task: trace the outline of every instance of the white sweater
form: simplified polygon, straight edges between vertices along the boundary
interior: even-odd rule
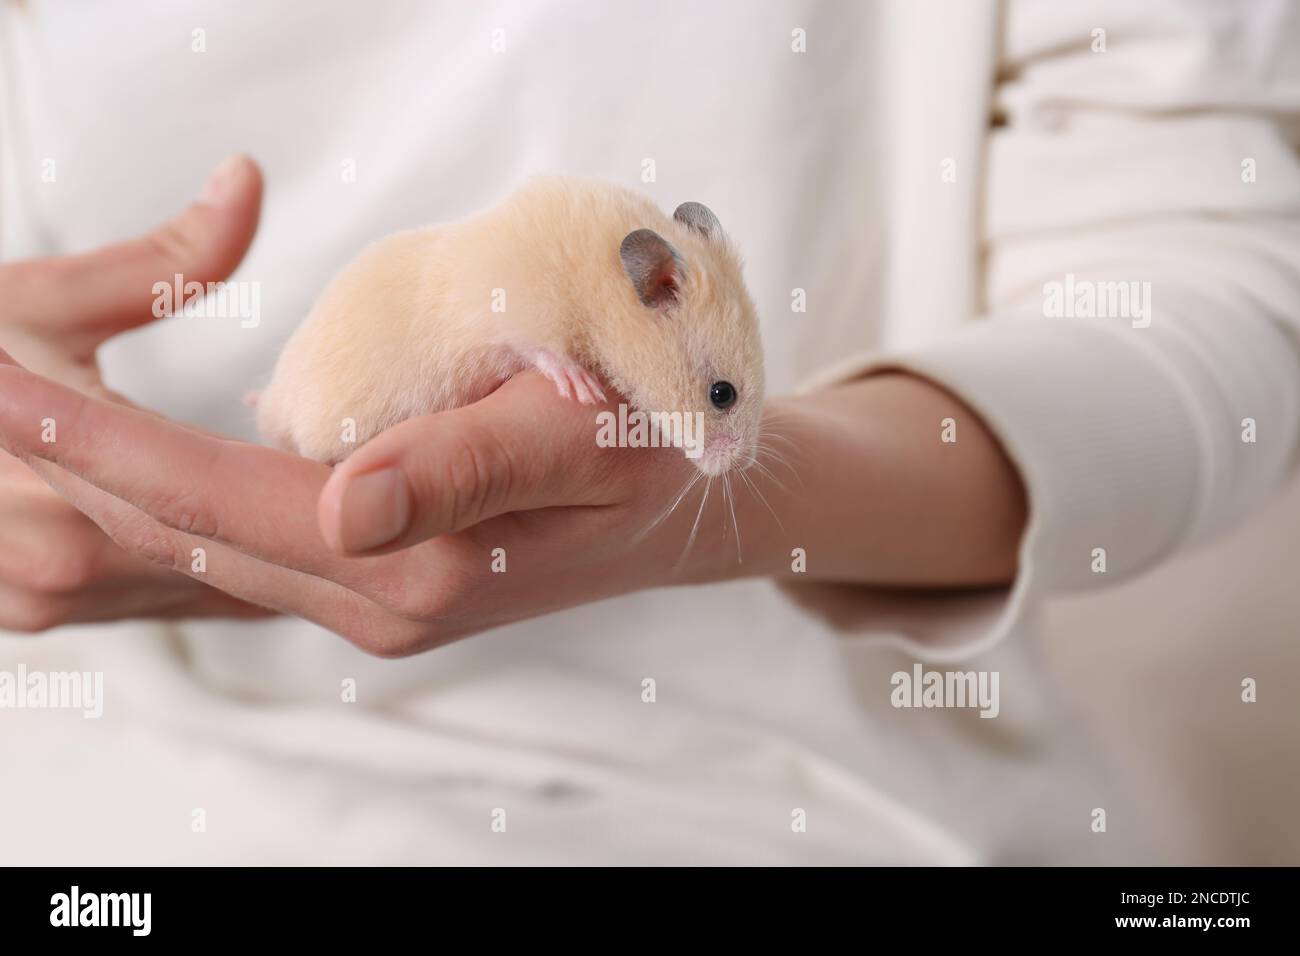
[[[745,250],[776,391],[902,364],[943,384],[979,412],[1023,471],[1032,506],[1017,582],[1005,592],[903,599],[859,588],[795,588],[796,604],[762,582],[631,596],[499,630],[407,662],[376,662],[303,622],[129,624],[25,641],[0,639],[0,665],[104,670],[108,700],[100,723],[0,712],[22,732],[0,735],[0,760],[39,783],[0,795],[0,833],[16,860],[370,862],[929,862],[1162,859],[1144,840],[1145,810],[1041,678],[1034,614],[1048,596],[1131,578],[1233,522],[1282,482],[1299,444],[1300,174],[1292,139],[1300,106],[1300,27],[1290,4],[970,2],[821,5],[792,0],[753,11],[749,4],[512,4],[490,10],[462,3],[223,5],[190,2],[69,10],[37,2],[0,8],[3,97],[0,250],[6,258],[83,249],[145,228],[180,206],[211,164],[236,148],[257,156],[269,174],[262,233],[237,277],[261,282],[264,322],[252,331],[172,319],[112,342],[103,355],[111,383],[139,402],[181,418],[248,435],[238,395],[259,381],[324,280],[364,242],[397,228],[471,212],[542,168],[605,177],[647,190],[664,204],[704,199]],[[890,675],[913,668],[913,654],[1001,674],[1000,716],[893,708]],[[1048,283],[1077,290],[1104,279],[1149,288],[1150,320],[1046,317]],[[1088,828],[1093,807],[1111,809],[1113,840],[1099,842]],[[215,822],[207,836],[189,832],[195,807]],[[65,755],[56,776],[34,773],[49,752]],[[358,704],[339,702],[343,680],[357,681]],[[790,311],[792,289],[806,290],[809,312]],[[495,809],[510,815],[507,835],[489,829]],[[39,182],[44,159],[56,160],[57,182]],[[656,680],[657,702],[642,701],[644,679]]]

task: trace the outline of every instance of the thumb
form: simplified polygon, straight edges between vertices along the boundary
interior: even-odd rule
[[[227,277],[242,259],[257,229],[262,193],[262,176],[254,161],[244,156],[235,154],[216,168],[193,203],[172,219],[145,236],[82,254],[17,264],[21,274],[14,290],[24,303],[21,311],[34,333],[56,338],[74,351],[87,352],[112,335],[154,320],[155,282],[174,283],[176,274],[182,275],[182,283],[218,281]],[[58,288],[58,295],[47,294],[50,288]]]
[[[373,438],[335,468],[318,501],[318,519],[323,537],[332,548],[342,554],[380,553],[404,548],[436,536],[453,533],[502,514],[559,505],[579,506],[605,503],[596,446],[596,414],[601,408],[559,398],[553,386],[538,374],[517,375],[486,398],[467,407],[408,420]]]

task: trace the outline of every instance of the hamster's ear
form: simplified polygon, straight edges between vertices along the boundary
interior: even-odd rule
[[[722,228],[717,218],[712,211],[702,204],[697,202],[687,202],[678,206],[673,215],[674,219],[697,232],[707,239],[714,239],[722,236]]]
[[[638,229],[627,235],[620,245],[620,256],[625,270],[643,304],[651,308],[659,308],[674,301],[678,292],[679,271],[682,266],[681,258],[675,249],[661,236],[649,229]]]

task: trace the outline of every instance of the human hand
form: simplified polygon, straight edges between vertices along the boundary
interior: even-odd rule
[[[88,395],[115,402],[126,402],[104,385],[96,360],[97,347],[116,334],[152,321],[153,284],[160,279],[170,282],[176,273],[202,283],[224,279],[238,264],[256,232],[261,195],[261,175],[250,161],[237,157],[220,166],[199,199],[181,214],[144,237],[85,254],[0,264],[0,344],[32,370]],[[31,632],[75,621],[101,621],[140,616],[245,615],[262,612],[225,594],[121,550],[89,520],[16,459],[0,453],[0,628]]]
[[[800,466],[787,485],[762,467],[709,496],[694,467],[675,449],[602,448],[596,443],[596,408],[564,401],[540,375],[519,375],[473,406],[409,420],[372,439],[334,469],[284,452],[205,434],[53,384],[0,357],[0,440],[127,551],[206,582],[244,601],[316,621],[377,656],[403,656],[506,623],[638,589],[751,575],[804,574],[804,579],[880,585],[959,587],[1004,584],[1013,574],[1027,506],[1017,472],[979,420],[939,387],[904,374],[885,374],[801,398],[774,402],[772,420],[796,446]],[[934,425],[954,413],[967,422],[961,447],[941,445]],[[61,421],[57,443],[39,441],[41,419]],[[806,570],[790,560],[795,547],[807,554]]]
[[[716,491],[701,511],[694,496],[656,526],[655,522],[697,472],[678,449],[598,448],[595,409],[559,398],[551,384],[533,373],[516,377],[487,398],[469,407],[407,421],[367,443],[336,469],[276,450],[202,434],[141,412],[89,398],[8,364],[0,366],[0,433],[6,446],[105,530],[124,550],[259,605],[314,620],[379,656],[407,655],[489,627],[647,586],[705,578],[736,565],[735,542],[721,535],[724,501]],[[59,423],[56,443],[39,441],[39,422],[48,417]],[[205,571],[193,571],[195,549],[203,549]]]

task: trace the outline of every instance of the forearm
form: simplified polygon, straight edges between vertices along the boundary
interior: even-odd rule
[[[791,550],[802,547],[806,556],[805,578],[893,586],[933,587],[1007,584],[1015,575],[1018,546],[1028,517],[1026,495],[1019,473],[979,417],[949,393],[928,381],[903,373],[886,373],[811,394],[777,399],[770,404],[767,443],[774,452],[759,459],[771,475],[751,467],[749,475],[771,506],[771,510],[743,487],[736,491],[737,520],[744,538],[744,564],[735,567],[735,574],[793,576]],[[953,419],[947,435],[956,441],[944,441],[944,419]]]

